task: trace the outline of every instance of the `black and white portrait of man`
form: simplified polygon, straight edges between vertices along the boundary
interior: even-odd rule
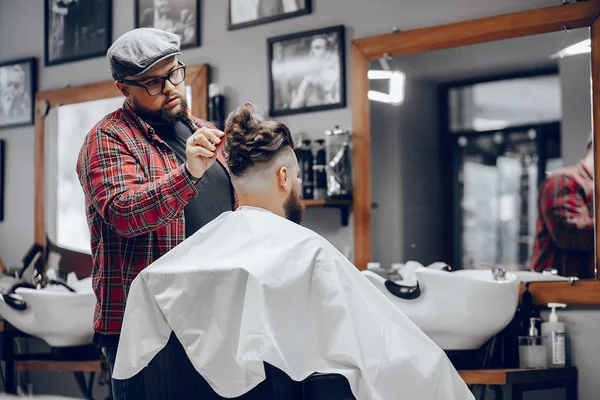
[[[112,0],[46,0],[45,18],[46,40],[45,48],[46,52],[46,65],[51,65],[94,57],[104,56],[112,41]]]
[[[190,47],[199,46],[200,42],[199,31],[199,0],[136,0],[136,27],[151,27],[177,34],[180,38],[181,42],[181,47]]]
[[[25,125],[33,123],[33,103],[35,62],[32,58],[27,60],[17,61],[0,65],[0,128],[7,126]]]
[[[311,13],[311,0],[229,0],[229,30],[280,20]]]
[[[345,107],[344,36],[344,26],[339,26],[320,30],[307,32],[269,39],[271,83],[270,115],[280,115]]]

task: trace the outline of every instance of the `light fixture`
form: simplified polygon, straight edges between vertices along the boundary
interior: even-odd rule
[[[558,52],[551,55],[550,56],[551,59],[562,58],[579,54],[583,54],[591,52],[591,39],[587,39],[573,45],[567,47]]]
[[[399,71],[395,71],[393,72],[389,72],[389,76],[385,78],[373,78],[376,79],[389,79],[389,86],[388,93],[378,92],[380,91],[369,90],[368,97],[371,100],[392,104],[396,106],[402,104],[404,100],[405,78],[405,74]],[[388,72],[386,71],[369,71],[372,72]]]
[[[403,103],[404,99],[405,83],[405,74],[400,71],[391,71],[387,62],[389,55],[385,54],[379,61],[382,67],[382,70],[368,70],[368,80],[381,80],[385,79],[389,80],[389,88],[387,93],[371,90],[368,91],[368,96],[369,100],[387,103],[395,105],[399,105]]]

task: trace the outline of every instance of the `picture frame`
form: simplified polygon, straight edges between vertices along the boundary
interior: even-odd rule
[[[302,113],[320,111],[346,107],[345,33],[345,27],[341,25],[329,27],[274,37],[267,39],[268,55],[269,109],[269,116],[279,116]]]
[[[76,0],[44,0],[44,66],[50,66],[99,57],[104,57],[112,42],[112,0],[90,0],[86,3],[82,3]]]
[[[13,60],[0,63],[0,129],[11,127],[25,126],[34,124],[34,99],[37,88],[37,62],[36,58],[25,58],[23,59]]]
[[[6,166],[5,155],[5,141],[0,139],[0,221],[4,221],[4,202],[5,176],[6,176],[5,171]]]
[[[228,0],[228,30],[235,30],[296,17],[312,13],[312,0]]]
[[[161,8],[156,8],[154,0],[135,0],[135,28],[152,27],[161,29],[172,33],[176,33],[180,38],[180,45],[181,49],[199,47],[201,43],[200,23],[201,9],[201,0],[163,0],[160,2]]]

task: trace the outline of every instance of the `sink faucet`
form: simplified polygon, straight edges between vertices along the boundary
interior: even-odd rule
[[[492,266],[491,269],[493,277],[493,280],[497,280],[505,278],[507,270],[504,268],[496,266]]]

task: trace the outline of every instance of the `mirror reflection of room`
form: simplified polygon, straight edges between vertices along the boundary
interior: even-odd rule
[[[536,271],[555,276],[594,278],[593,154],[591,138],[590,51],[589,28],[577,29],[394,57],[385,57],[370,63],[372,151],[372,198],[377,207],[373,211],[373,258],[385,267],[415,261],[424,266],[442,261],[453,269],[473,269],[497,266],[509,271]],[[374,79],[384,71],[396,75],[391,79]]]

